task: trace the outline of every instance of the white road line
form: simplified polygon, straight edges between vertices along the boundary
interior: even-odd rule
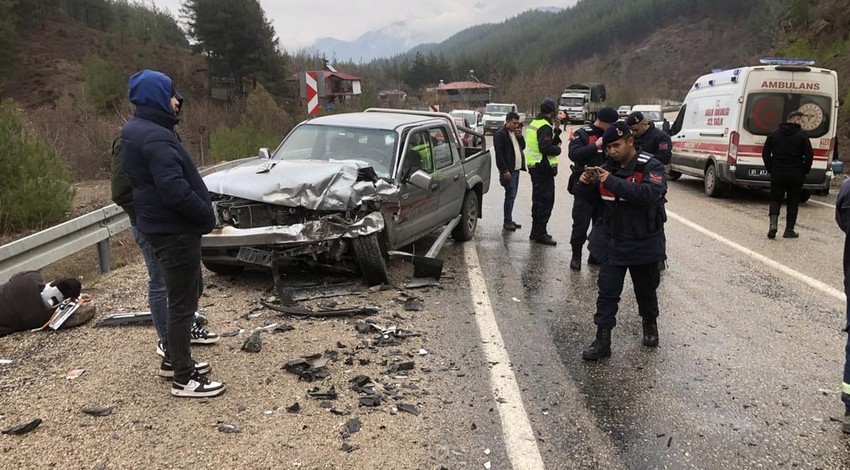
[[[544,468],[542,459],[530,421],[524,407],[519,387],[514,373],[510,366],[511,362],[506,349],[493,312],[487,288],[474,243],[465,243],[464,254],[469,276],[470,288],[477,325],[482,341],[482,345],[487,361],[491,364],[490,377],[491,386],[500,416],[505,443],[512,468],[534,470]]]
[[[825,206],[835,209],[835,207],[834,205],[819,201],[811,199],[809,199],[808,202]]]
[[[845,301],[845,296],[843,292],[828,285],[827,284],[784,265],[732,241],[693,222],[668,210],[667,213],[668,217],[673,219],[738,251],[765,264],[770,267],[796,279],[818,290],[843,302]]]

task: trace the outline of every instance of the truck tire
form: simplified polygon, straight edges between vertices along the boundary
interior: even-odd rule
[[[241,265],[236,265],[202,261],[203,265],[210,271],[216,274],[223,275],[233,275],[241,273],[245,267]]]
[[[667,173],[667,177],[668,181],[675,181],[679,179],[682,175],[682,173],[674,170],[669,170]]]
[[[455,240],[462,241],[470,241],[473,237],[477,226],[479,214],[479,203],[477,193],[473,190],[468,190],[464,198],[461,210],[461,219],[456,227],[452,230],[452,236]]]
[[[363,278],[369,286],[371,286],[389,283],[389,274],[378,237],[379,233],[373,233],[368,235],[354,238],[352,238],[352,244],[354,251],[357,264]]]
[[[729,185],[719,180],[716,169],[715,164],[711,164],[705,169],[704,180],[704,190],[706,195],[710,197],[717,198],[723,197],[728,193]]]

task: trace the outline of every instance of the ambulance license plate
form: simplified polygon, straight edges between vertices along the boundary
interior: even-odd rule
[[[769,172],[765,169],[749,169],[748,172],[748,176],[763,177],[769,177]]]

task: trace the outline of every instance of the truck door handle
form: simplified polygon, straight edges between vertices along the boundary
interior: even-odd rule
[[[459,180],[460,176],[461,175],[455,175],[454,178],[455,181]]]
[[[439,183],[435,182],[429,186],[429,189],[432,191],[436,191],[439,187]]]

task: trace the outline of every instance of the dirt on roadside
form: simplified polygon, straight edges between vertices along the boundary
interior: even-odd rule
[[[436,328],[441,295],[439,287],[406,291],[396,289],[300,302],[311,309],[377,305],[379,313],[364,318],[302,319],[283,316],[260,305],[259,300],[270,295],[271,279],[265,272],[247,272],[235,278],[204,273],[206,289],[199,306],[209,319],[209,328],[219,333],[239,333],[210,346],[193,345],[194,357],[212,363],[211,379],[224,381],[229,389],[223,396],[209,399],[176,399],[169,394],[170,381],[157,377],[159,358],[154,353],[155,335],[152,325],[94,327],[94,323],[108,314],[146,310],[146,274],[142,263],[134,263],[103,276],[89,291],[98,309],[94,321],[79,328],[54,332],[23,332],[0,338],[0,358],[14,361],[0,367],[0,430],[41,418],[44,422],[34,431],[21,436],[0,435],[0,468],[74,468],[95,469],[162,468],[235,468],[408,469],[440,468],[429,436],[440,429],[438,393],[431,395],[432,374],[448,367],[429,349],[429,332]],[[315,354],[329,358],[329,377],[308,382],[282,368],[287,361]],[[239,349],[254,328],[275,323],[292,325],[292,331],[261,333],[262,350],[254,354]],[[352,389],[351,380],[360,375],[368,376],[380,401],[373,407],[360,405],[363,393]],[[394,326],[415,335],[402,338],[354,328],[362,321],[384,327]],[[108,416],[96,417],[82,413],[83,407],[114,407]],[[332,386],[339,398],[312,399],[307,391],[327,392]],[[418,297],[423,310],[406,310],[403,302]],[[403,280],[410,265],[400,264],[393,278]],[[68,379],[65,375],[76,368],[86,370],[78,379]],[[286,410],[297,403],[300,412]]]

